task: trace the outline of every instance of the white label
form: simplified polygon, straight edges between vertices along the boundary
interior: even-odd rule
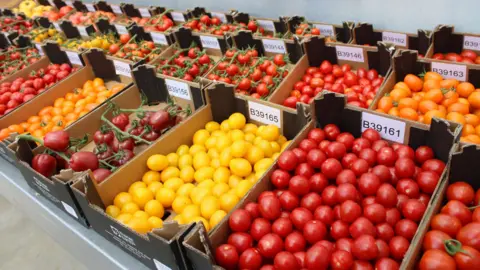
[[[121,14],[123,13],[120,7],[121,6],[116,5],[112,5],[110,6],[112,10],[115,14]]]
[[[248,101],[248,105],[249,117],[251,119],[267,125],[270,124],[275,125],[280,128],[281,128],[281,114],[280,110],[275,108],[251,101]]]
[[[263,28],[267,31],[274,32],[274,33],[276,32],[274,22],[269,20],[257,20],[258,25]]]
[[[62,204],[67,213],[68,213],[74,217],[78,219],[78,217],[74,209],[68,204],[62,201],[61,202]]]
[[[406,34],[390,32],[382,32],[382,41],[394,44],[395,45],[400,46],[407,47],[407,42],[408,38]]]
[[[64,1],[64,3],[68,6],[73,7],[73,5],[72,1]]]
[[[119,35],[120,34],[128,34],[128,31],[126,27],[122,25],[116,24],[114,25]]]
[[[151,15],[148,9],[149,8],[139,8],[140,15],[144,18],[152,17],[151,16]]]
[[[480,51],[480,37],[474,36],[464,36],[463,50],[464,49],[468,49]]]
[[[59,24],[55,22],[52,23],[56,30],[60,32],[62,31],[62,30]]]
[[[85,3],[84,5],[86,6],[87,10],[91,12],[95,12],[96,11],[94,6],[93,4]]]
[[[183,22],[185,22],[185,18],[183,14],[184,13],[176,12],[172,12],[170,13],[174,21]]]
[[[115,68],[117,75],[123,75],[131,78],[131,69],[129,64],[121,61],[115,60],[113,60]]]
[[[153,259],[155,265],[157,270],[170,270],[172,269],[162,263],[155,259]]]
[[[200,39],[203,47],[206,48],[216,49],[220,50],[220,45],[217,38],[208,36],[200,36]]]
[[[277,53],[284,54],[286,53],[286,48],[285,43],[283,40],[263,39],[262,40],[262,41],[265,51],[273,53]]]
[[[187,100],[191,100],[190,92],[189,87],[187,83],[181,82],[174,80],[169,79],[165,79],[165,83],[168,91],[170,95],[183,99]]]
[[[466,82],[467,80],[467,67],[466,65],[446,64],[447,63],[432,62],[432,71],[442,75],[443,78],[448,79],[454,79],[458,80],[462,82]]]
[[[382,138],[388,140],[399,143],[404,143],[405,131],[406,123],[404,122],[388,118],[365,112],[362,112],[362,119],[361,130],[362,132],[367,129],[371,128],[379,132]]]
[[[166,36],[164,34],[157,32],[150,32],[152,39],[154,43],[164,45],[168,45],[168,42]]]
[[[69,60],[72,65],[78,65],[83,66],[83,64],[78,53],[69,51],[65,51],[66,54]]]
[[[358,62],[364,62],[363,48],[350,47],[344,46],[336,46],[337,58],[337,59],[342,60]]]
[[[87,37],[89,36],[85,26],[77,26],[77,28],[81,36]]]
[[[35,46],[37,49],[40,55],[44,55],[44,52],[43,52],[41,44],[36,43]]]
[[[214,17],[219,18],[222,23],[226,23],[227,21],[226,15],[224,13],[218,12],[211,12],[211,16]]]
[[[333,25],[327,24],[314,24],[313,27],[318,28],[316,29],[320,30],[320,35],[323,35],[327,37],[334,37],[335,35],[335,28],[333,28]]]

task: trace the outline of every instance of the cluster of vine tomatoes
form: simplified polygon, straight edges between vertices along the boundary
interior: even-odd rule
[[[202,50],[198,47],[191,47],[193,48],[181,49],[175,49],[172,56],[166,59],[160,59],[153,65],[157,66],[157,72],[161,74],[178,78],[189,81],[194,81],[197,77],[202,76],[208,72],[213,66],[213,60],[207,55],[205,50]]]
[[[153,41],[148,41],[144,40],[140,41],[136,41],[132,38],[130,34],[122,34],[119,38],[120,44],[112,44],[109,48],[108,53],[122,59],[131,60],[129,61],[137,62],[146,58],[146,62],[149,62],[159,56],[160,48],[156,46]]]
[[[51,64],[44,69],[43,68],[36,71],[32,71],[27,78],[20,77],[11,82],[4,82],[0,84],[0,116],[5,115],[23,103],[33,98],[37,95],[43,92],[43,91],[57,82],[66,78],[70,73],[76,71],[68,64],[64,64],[60,65],[56,64]]]
[[[356,269],[398,269],[407,251],[445,167],[443,162],[434,158],[434,151],[429,146],[420,146],[415,150],[408,146],[395,143],[391,145],[380,137],[379,133],[372,129],[365,130],[360,138],[355,138],[351,133],[343,132],[335,125],[330,124],[321,129],[316,127],[292,150],[286,150],[278,157],[278,167],[272,174],[270,180],[275,190],[261,192],[257,201],[246,204],[244,208],[233,212],[227,222],[232,232],[227,242],[216,249],[215,256],[217,264],[227,269]]]
[[[31,30],[33,26],[33,22],[31,20],[22,18],[21,16],[2,16],[4,17],[0,17],[0,31],[3,32],[16,32],[21,35],[27,33]]]
[[[465,182],[456,182],[449,185],[446,192],[447,203],[441,208],[440,213],[436,214],[431,220],[430,229],[425,235],[423,242],[423,254],[419,264],[419,270],[439,269],[450,270],[456,269],[463,270],[480,269],[480,189],[475,192],[471,185]]]
[[[257,21],[253,19],[248,22],[248,24],[242,23],[225,23],[221,21],[218,17],[212,17],[205,14],[198,18],[194,18],[183,24],[183,26],[190,29],[195,32],[209,33],[215,35],[222,35],[222,36],[226,33],[233,32],[241,30],[251,30],[254,34],[262,36],[272,37],[271,33],[266,32],[264,28],[258,25]]]
[[[270,95],[278,86],[288,74],[286,65],[288,62],[288,57],[281,54],[276,55],[273,57],[258,57],[258,51],[254,49],[242,50],[230,49],[226,52],[225,56],[207,76],[207,79],[235,85],[237,93],[251,96],[257,98],[266,97]]]
[[[175,26],[175,24],[173,20],[168,17],[165,13],[163,13],[154,16],[145,21],[144,20],[140,20],[138,21],[138,25],[143,26],[146,32],[154,31],[157,31],[164,32],[170,29]]]
[[[284,100],[283,105],[288,107],[295,108],[297,103],[300,102],[308,104],[313,100],[313,98],[323,90],[327,90],[333,92],[345,94],[347,99],[347,103],[356,106],[367,108],[374,98],[384,80],[375,69],[367,70],[361,67],[354,72],[349,64],[337,65],[332,65],[329,61],[324,60],[319,67],[309,67],[299,82],[295,83],[294,88],[291,92],[289,97]]]
[[[460,54],[456,53],[444,53],[446,54],[441,53],[437,53],[432,56],[433,59],[439,60],[443,60],[455,62],[459,62],[471,64],[480,64],[480,57],[475,51],[469,50],[463,50]]]
[[[23,69],[29,65],[37,62],[40,58],[40,56],[37,49],[32,47],[22,48],[18,48],[14,46],[10,46],[6,51],[0,51],[0,80],[13,73],[19,70]]]
[[[84,26],[93,25],[96,21],[97,19],[101,18],[105,18],[111,22],[112,22],[116,19],[116,15],[114,13],[102,11],[88,12],[82,12],[78,11],[68,16],[68,20],[72,22],[73,25],[77,26],[79,25]]]

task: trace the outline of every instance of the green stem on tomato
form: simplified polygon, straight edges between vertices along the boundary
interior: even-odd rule
[[[110,170],[112,172],[113,172],[119,167],[116,167],[103,160],[99,160],[99,163]]]
[[[101,119],[102,121],[106,123],[115,131],[124,136],[128,138],[129,137],[133,138],[136,142],[141,142],[149,145],[152,143],[142,138],[128,133],[121,130],[107,119],[105,116],[105,114],[109,111],[108,109],[102,114]]]
[[[444,240],[444,247],[446,252],[451,256],[453,256],[460,252],[470,257],[471,257],[471,254],[466,251],[463,248],[462,250],[462,246],[461,242],[455,239],[451,239],[447,240]]]

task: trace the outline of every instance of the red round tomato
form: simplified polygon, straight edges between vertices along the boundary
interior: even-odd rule
[[[349,237],[350,235],[349,231],[349,227],[347,223],[340,220],[336,220],[336,221],[332,223],[330,230],[330,235],[333,239],[337,240],[343,238]]]
[[[253,245],[253,240],[251,236],[247,233],[243,232],[236,232],[231,234],[228,238],[227,243],[235,247],[238,253],[240,254],[246,250],[247,249],[252,247]]]
[[[352,254],[358,259],[367,261],[376,259],[378,255],[378,248],[375,241],[375,238],[370,235],[363,235],[354,240],[354,243],[352,249]]]
[[[317,174],[312,175],[309,180],[310,190],[313,192],[319,193],[320,194],[328,185],[328,180],[324,175],[320,173],[315,173]]]
[[[335,179],[342,169],[342,166],[340,162],[336,159],[332,158],[328,158],[328,159],[324,161],[321,167],[321,171],[327,178],[331,179]]]
[[[295,169],[296,165],[297,165],[298,159],[296,155],[291,151],[289,150],[285,150],[287,151],[282,152],[278,159],[278,166],[282,169],[288,171]]]
[[[249,230],[251,223],[251,218],[247,210],[241,209],[237,209],[230,215],[229,220],[229,225],[231,229],[235,232],[245,232]]]
[[[395,226],[395,231],[396,235],[398,235],[404,237],[410,241],[411,240],[412,240],[417,230],[418,226],[414,221],[407,219],[403,219],[399,221],[398,221]]]
[[[438,174],[438,175],[442,175],[443,172],[445,168],[445,164],[443,161],[436,159],[431,159],[424,162],[421,168],[425,171],[432,171]]]
[[[385,222],[386,223],[377,224],[376,227],[376,233],[378,238],[388,242],[393,238],[395,234],[393,229],[391,225]]]
[[[353,153],[347,153],[342,159],[342,166],[345,168],[351,168],[352,165],[354,161],[355,161],[359,158]],[[368,164],[367,165],[368,167]]]
[[[480,269],[480,252],[474,248],[460,244],[457,248],[457,252],[455,253],[454,257],[453,257],[456,263],[457,269],[461,270]],[[447,246],[451,243],[453,243],[453,241],[449,240],[451,241],[447,242]]]
[[[306,245],[306,241],[302,234],[297,231],[295,231],[291,233],[285,238],[285,250],[293,253],[296,252],[304,251]]]
[[[258,204],[254,202],[249,202],[251,203],[247,203],[244,208],[250,215],[251,218],[254,219],[258,218],[260,216],[260,212],[258,206]]]
[[[288,190],[287,190],[283,192],[282,193],[279,197],[280,202],[282,209],[289,211],[291,211],[299,206],[300,202],[297,196],[292,192]]]
[[[317,169],[321,168],[321,167],[323,163],[327,158],[327,157],[324,152],[319,149],[312,149],[307,153],[306,158],[307,163],[312,167]]]
[[[363,215],[367,218],[372,222],[376,224],[382,223],[385,221],[386,217],[386,210],[384,206],[378,203],[374,203],[364,207],[363,211]]]
[[[456,237],[456,239],[465,245],[470,246],[478,250],[480,250],[480,223],[478,222],[472,222],[461,228]]]
[[[412,178],[415,172],[415,165],[412,159],[402,157],[398,159],[395,163],[395,173],[398,178]]]
[[[456,270],[456,265],[455,260],[445,252],[440,250],[433,249],[425,252],[422,257],[419,263],[419,270],[435,270],[439,269],[446,270]]]
[[[314,212],[316,208],[320,206],[322,201],[321,200],[321,196],[318,194],[314,192],[309,192],[311,193],[306,194],[301,200],[300,206],[305,208],[312,212]]]
[[[314,128],[308,133],[307,137],[312,140],[313,140],[317,143],[319,143],[324,140],[326,136],[325,131],[319,128]]]
[[[284,170],[278,169],[272,173],[271,179],[272,183],[276,188],[280,189],[284,189],[288,187],[289,182],[290,178],[290,174]]]
[[[438,230],[443,232],[451,236],[451,237],[455,237],[462,226],[461,221],[457,218],[456,217],[445,214],[437,214],[432,218],[431,223],[430,225],[433,230]]]
[[[346,154],[347,150],[346,146],[342,143],[338,142],[335,141],[330,143],[327,148],[326,153],[329,158],[334,158],[339,160]]]
[[[471,222],[472,218],[472,214],[470,210],[464,204],[459,201],[455,200],[451,200],[441,209],[441,213],[456,217],[461,221],[462,225],[465,225]]]
[[[355,174],[358,177],[367,172],[369,172],[368,171],[370,167],[367,161],[359,158],[360,159],[354,160],[350,168]]]
[[[371,173],[364,173],[360,178],[358,181],[358,187],[361,193],[368,196],[372,196],[377,194],[377,191],[381,185],[381,181],[380,180],[375,174]]]
[[[423,250],[425,251],[431,249],[438,249],[444,251],[444,241],[452,238],[447,234],[442,231],[436,230],[431,230],[426,233],[423,242]]]
[[[438,183],[439,179],[439,175],[432,171],[422,171],[417,175],[416,179],[419,186],[422,192],[429,194],[433,194],[434,191]]]
[[[405,238],[401,236],[395,236],[390,240],[389,244],[390,256],[397,260],[402,260],[408,249],[410,244],[408,240]]]
[[[395,188],[391,185],[386,183],[382,184],[381,184],[377,191],[376,198],[376,202],[381,203],[384,207],[388,208],[395,207],[397,204],[397,192]]]
[[[337,250],[332,253],[331,257],[330,262],[331,269],[336,270],[348,270],[352,268],[354,262],[353,257],[350,252],[349,252],[342,250]]]
[[[340,219],[345,222],[350,223],[351,223],[361,216],[362,212],[362,210],[359,204],[351,200],[346,200],[348,201],[343,202],[340,207]]]
[[[261,255],[266,258],[274,258],[276,254],[283,250],[284,246],[282,239],[277,235],[272,233],[270,233],[263,236],[258,243],[258,249]]]
[[[415,160],[420,164],[422,164],[426,161],[434,158],[434,153],[432,149],[430,147],[426,146],[419,146],[415,151]]]
[[[249,248],[242,253],[239,258],[239,262],[238,265],[240,269],[259,269],[262,265],[262,256],[256,248]]]
[[[425,205],[418,200],[416,199],[408,199],[404,204],[401,210],[404,217],[413,221],[418,222],[422,219],[424,214],[426,210],[426,205]]]
[[[301,207],[294,209],[291,213],[290,218],[297,229],[303,231],[305,224],[309,221],[313,219],[313,215],[312,214],[308,209]]]
[[[398,181],[396,188],[399,194],[402,194],[408,196],[408,198],[418,198],[420,194],[420,192],[419,187],[417,183],[411,179],[405,178],[407,179],[402,179]]]
[[[325,188],[322,192],[322,200],[323,204],[331,206],[335,205],[337,202],[337,196],[336,192],[337,188],[336,186],[331,185],[326,187]]]
[[[322,222],[327,225],[331,225],[334,221],[333,211],[331,207],[325,205],[321,205],[316,208],[314,212],[314,219]]]
[[[278,218],[279,217],[281,212],[281,208],[279,199],[275,196],[268,196],[259,200],[259,210],[262,216],[263,217],[270,220],[274,220]]]
[[[250,230],[250,234],[254,240],[258,241],[265,235],[271,232],[271,225],[269,221],[267,219],[263,218],[256,218],[252,223]]]
[[[394,225],[401,219],[401,215],[398,209],[396,208],[389,208],[391,209],[387,209],[386,214],[386,222],[392,226],[396,226]]]
[[[358,193],[357,190],[354,185],[349,183],[344,183],[346,184],[340,184],[336,189],[336,195],[335,193],[336,198],[336,202],[341,203],[343,203],[348,200],[355,201],[356,201],[358,197]]]
[[[239,255],[234,246],[227,244],[223,244],[216,249],[215,256],[216,262],[221,266],[227,269],[232,269],[236,267],[238,263],[239,259]]]
[[[284,251],[281,252],[275,255],[274,261],[274,265],[275,269],[280,270],[289,270],[298,268],[299,266],[298,262],[296,258],[292,253]]]
[[[447,189],[447,199],[450,200],[456,200],[461,202],[466,205],[470,205],[473,201],[474,199],[475,193],[471,185],[465,182],[457,182],[450,184]]]
[[[351,236],[355,239],[363,235],[370,235],[373,237],[377,236],[376,235],[376,229],[371,221],[364,217],[359,217],[350,225],[349,230]]]
[[[328,250],[324,246],[320,245],[314,245],[306,252],[304,265],[305,264],[306,269],[327,269],[329,265],[330,260],[330,256],[331,256]]]
[[[336,140],[337,136],[340,134],[340,130],[337,125],[331,124],[329,124],[325,126],[323,130],[324,130],[326,137],[328,140],[332,141]]]
[[[288,218],[280,218],[276,220],[275,220],[272,225],[272,232],[278,235],[283,238],[284,238],[293,231],[293,225],[290,219]]]

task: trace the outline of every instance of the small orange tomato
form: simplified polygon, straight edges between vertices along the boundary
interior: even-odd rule
[[[465,115],[469,113],[469,106],[465,104],[461,103],[454,103],[448,107],[448,112],[457,112],[462,114]]]
[[[424,76],[424,80],[426,81],[433,80],[438,81],[442,81],[443,79],[443,77],[439,74],[438,73],[429,71],[430,72],[426,72]]]
[[[418,119],[418,115],[417,111],[411,108],[404,108],[399,110],[399,117],[406,119],[412,120],[413,121],[417,121]]]
[[[431,90],[425,93],[424,98],[426,100],[431,100],[436,103],[438,104],[442,102],[443,98],[443,94],[441,90],[439,89],[431,89]]]
[[[464,116],[461,114],[457,112],[451,112],[447,114],[446,119],[452,121],[456,122],[460,124],[465,125],[466,122]]]
[[[9,134],[10,136],[11,131],[7,128],[4,128],[0,130],[0,140],[4,140],[4,139],[8,138]]]
[[[46,107],[41,110],[40,111],[38,115],[41,116],[50,115],[52,110],[53,110],[53,106],[50,106]]]
[[[63,106],[62,105],[65,101],[65,99],[63,98],[57,98],[54,102],[54,106],[55,108],[59,108]]]
[[[440,118],[445,118],[445,113],[442,112],[438,110],[430,110],[432,111],[428,111],[424,116],[423,124],[424,123],[429,125],[429,123],[430,125],[433,117]]]
[[[471,106],[476,109],[480,109],[480,92],[472,92],[468,98],[468,100]]]
[[[407,91],[407,90],[401,88],[397,88],[395,89],[394,89],[390,92],[390,96],[393,100],[394,101],[398,102],[400,99],[408,97],[409,95]]]
[[[412,98],[407,98],[409,97],[401,99],[400,100],[398,103],[398,107],[400,110],[404,108],[411,108],[415,110],[417,110],[418,106],[418,102]]]
[[[429,111],[438,109],[438,105],[434,102],[430,100],[422,100],[419,104],[418,109],[421,113],[425,114]]]
[[[459,81],[454,79],[446,79],[440,82],[440,86],[441,88],[450,89],[456,88],[456,87],[459,83]]]
[[[378,103],[377,108],[383,110],[381,111],[388,112],[393,106],[393,99],[389,96],[385,96],[381,98]]]
[[[409,74],[405,76],[404,81],[406,85],[407,85],[409,89],[415,92],[417,92],[423,89],[423,83],[422,79],[421,79],[415,75],[411,74]]]
[[[456,91],[459,95],[459,96],[464,98],[468,98],[469,95],[475,91],[475,89],[474,85],[468,82],[463,82],[457,85],[459,86],[456,87]]]
[[[11,125],[7,128],[12,132],[15,132],[19,134],[21,134],[26,131],[19,125],[15,124]]]
[[[399,116],[399,111],[397,107],[392,107],[394,108],[391,108],[388,112],[389,115],[398,116]]]
[[[477,115],[473,114],[468,114],[464,115],[467,125],[468,124],[473,125],[475,127],[479,125],[480,123],[480,119]]]

